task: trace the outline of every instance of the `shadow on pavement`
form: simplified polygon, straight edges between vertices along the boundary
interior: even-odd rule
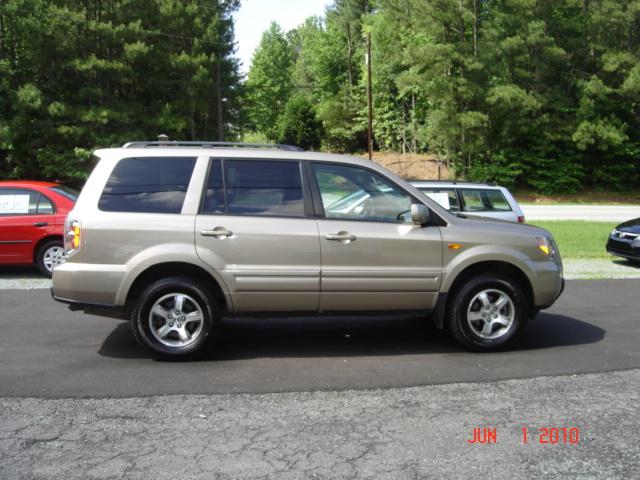
[[[612,261],[612,263],[623,267],[629,267],[631,268],[640,269],[640,260],[634,260],[632,261],[620,259],[616,259]]]
[[[421,316],[400,317],[394,316],[378,317],[240,318],[224,318],[220,340],[199,361],[246,359],[265,357],[301,357],[372,356],[453,353],[475,355],[464,350],[443,331],[436,329],[428,318]],[[564,346],[580,345],[598,342],[605,337],[605,330],[581,320],[566,316],[541,313],[535,320],[530,322],[527,329],[510,351],[515,352]],[[150,354],[136,343],[127,323],[120,323],[106,338],[98,353],[103,356],[126,359],[139,358],[151,358]]]

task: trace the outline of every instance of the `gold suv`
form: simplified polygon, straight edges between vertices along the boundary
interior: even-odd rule
[[[429,312],[438,328],[446,328],[466,348],[481,351],[504,347],[523,330],[528,319],[555,301],[563,289],[562,262],[551,233],[537,227],[453,215],[411,185],[374,162],[348,156],[306,152],[291,146],[177,142],[132,142],[121,148],[96,150],[97,163],[65,224],[65,262],[54,270],[52,293],[56,300],[70,304],[70,309],[129,319],[138,343],[160,356],[191,357],[201,352],[218,336],[221,316],[271,312],[309,314],[340,312]]]

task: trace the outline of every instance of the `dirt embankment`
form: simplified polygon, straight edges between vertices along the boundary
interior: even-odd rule
[[[436,155],[416,154],[405,154],[390,152],[374,152],[373,157],[374,161],[384,166],[398,175],[406,179],[435,180],[439,179],[438,170],[438,163]],[[447,169],[446,164],[442,163],[440,167],[440,179],[446,180],[452,177]],[[368,158],[368,155],[366,153],[359,155],[364,158]]]

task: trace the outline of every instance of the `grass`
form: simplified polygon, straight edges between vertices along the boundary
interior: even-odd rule
[[[534,225],[547,229],[552,233],[558,245],[562,258],[581,259],[611,259],[612,257],[605,250],[606,243],[609,235],[617,223],[598,222],[571,220],[565,221],[535,221]]]
[[[635,205],[640,204],[640,191],[636,190],[624,193],[607,191],[593,191],[591,190],[580,193],[571,194],[545,195],[531,191],[522,191],[516,190],[511,192],[520,204],[538,204],[542,205],[555,204],[568,204],[597,205],[601,204],[616,205]]]

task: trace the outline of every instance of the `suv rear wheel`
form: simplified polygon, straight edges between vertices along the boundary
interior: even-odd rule
[[[461,344],[468,349],[476,351],[488,351],[497,349],[504,346],[524,330],[529,314],[529,302],[521,286],[510,278],[496,275],[482,275],[469,280],[458,288],[455,293],[449,308],[447,321],[449,330],[454,338]]]
[[[131,317],[131,326],[136,340],[143,346],[159,357],[190,359],[203,353],[215,338],[219,329],[219,314],[216,302],[195,280],[189,277],[171,277],[154,282],[145,289],[140,296]]]

